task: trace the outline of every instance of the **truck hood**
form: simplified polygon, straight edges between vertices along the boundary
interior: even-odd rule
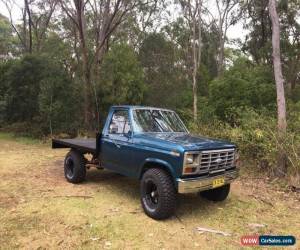
[[[151,144],[151,146],[166,147],[168,148],[181,146],[185,151],[190,150],[203,150],[216,149],[233,148],[237,147],[235,145],[227,141],[214,139],[200,136],[193,135],[188,133],[142,133],[137,135],[137,138],[139,138],[146,144]]]

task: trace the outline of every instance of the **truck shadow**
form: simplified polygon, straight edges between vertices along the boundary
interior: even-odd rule
[[[140,185],[138,180],[132,179],[110,171],[104,170],[89,170],[87,176],[86,182],[83,184],[88,185],[97,185],[109,190],[115,194],[120,195],[126,199],[131,199],[138,203],[140,202]],[[231,201],[225,201],[220,203],[216,203],[208,201],[202,198],[197,194],[178,194],[178,204],[176,212],[176,215],[181,217],[181,219],[200,214],[204,216],[215,213],[218,208]]]
[[[111,171],[105,170],[97,170],[93,169],[88,171],[87,174],[86,181],[82,184],[90,185],[90,184],[99,186],[121,195],[124,197],[124,196],[129,199],[134,199],[139,200],[139,181],[130,178]]]

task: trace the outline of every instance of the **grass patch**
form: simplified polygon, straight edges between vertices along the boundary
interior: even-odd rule
[[[200,198],[195,194],[179,196],[179,206],[174,217],[164,221],[155,221],[149,218],[144,214],[140,205],[138,182],[107,171],[89,170],[87,176],[87,181],[79,185],[74,185],[65,181],[63,173],[63,161],[66,149],[53,150],[47,146],[40,147],[37,140],[15,138],[12,134],[0,133],[0,163],[0,219],[1,223],[0,232],[0,243],[2,248],[7,249],[23,248],[38,249],[71,249],[186,249],[240,249],[240,239],[242,235],[256,234],[271,234],[275,235],[286,234],[293,235],[300,241],[300,232],[299,197],[293,194],[279,191],[261,176],[254,176],[242,171],[242,177],[232,185],[232,190],[228,200],[220,203],[213,203]],[[196,227],[204,227],[231,233],[229,237],[208,233],[198,233]],[[249,223],[265,224],[260,228],[250,228]],[[299,242],[295,249],[299,248]]]
[[[9,132],[0,132],[0,140],[13,141],[28,145],[38,144],[42,143],[41,140],[35,138],[22,136],[19,136]]]

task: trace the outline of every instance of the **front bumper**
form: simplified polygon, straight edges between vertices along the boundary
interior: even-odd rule
[[[226,171],[226,172],[217,176],[209,177],[190,178],[184,179],[179,178],[177,179],[178,189],[178,193],[190,193],[202,191],[211,189],[213,188],[212,184],[214,180],[220,178],[224,178],[225,183],[223,184],[227,184],[231,182],[237,178],[238,176],[239,169],[235,169],[230,171]]]

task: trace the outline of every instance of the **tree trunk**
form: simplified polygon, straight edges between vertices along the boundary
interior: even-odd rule
[[[92,88],[91,87],[91,69],[88,54],[88,48],[87,48],[85,35],[86,33],[86,27],[84,11],[84,2],[83,0],[79,0],[79,1],[74,0],[74,3],[76,7],[77,20],[78,24],[79,37],[80,45],[82,53],[83,71],[84,91],[84,125],[88,132],[92,132],[92,116],[91,93]]]
[[[223,18],[220,17],[219,23],[218,25],[219,39],[218,52],[217,65],[218,77],[223,75],[224,69],[224,50],[225,44],[224,46],[225,40],[225,36],[226,36],[223,31],[223,25],[224,21]]]
[[[284,85],[284,81],[282,73],[281,60],[280,55],[281,57],[280,48],[280,31],[279,20],[276,8],[276,0],[269,0],[269,12],[272,24],[272,36],[273,58],[273,63],[275,80],[276,84],[277,98],[278,127],[279,147],[278,153],[277,170],[277,174],[281,176],[285,174],[287,170],[286,167],[286,155],[283,147],[283,143],[286,136],[286,130],[287,126],[286,117],[286,109]]]
[[[222,34],[219,42],[220,44],[219,51],[220,49],[219,53],[218,64],[218,76],[222,76],[224,72],[224,46],[225,40],[224,42],[223,34]]]
[[[192,46],[193,68],[192,75],[193,97],[193,116],[194,122],[196,122],[198,117],[198,92],[197,79],[197,75],[201,61],[201,46],[202,40],[201,25],[202,27],[201,20],[201,14],[202,0],[197,0],[196,3],[195,10],[193,16],[191,17],[192,25]],[[197,35],[196,28],[197,24],[198,22],[198,38]],[[198,49],[196,45],[196,44],[196,40],[198,40]]]
[[[194,17],[193,24],[193,62],[193,71],[192,75],[193,83],[193,114],[194,122],[198,121],[197,120],[197,99],[197,79],[196,77],[197,75],[198,61],[196,49],[196,20]]]
[[[29,53],[32,53],[32,23],[31,14],[28,1],[29,0],[25,0],[25,11],[26,11],[28,15],[28,19],[29,35]]]
[[[89,132],[93,131],[92,130],[92,119],[91,112],[92,114],[91,108],[92,110],[91,99],[91,86],[90,67],[89,69],[87,54],[83,52],[83,70],[84,90],[84,123],[85,129]]]
[[[98,63],[100,62],[106,52],[105,49],[105,42],[108,41],[111,35],[124,19],[125,14],[137,7],[141,3],[137,0],[127,1],[120,0],[114,1],[107,0],[103,1],[95,1],[73,0],[74,5],[72,6],[68,1],[58,0],[63,10],[75,25],[75,28],[78,32],[80,47],[80,53],[75,52],[79,59],[82,60],[82,68],[83,72],[82,75],[84,87],[83,91],[84,101],[84,126],[90,133],[93,128],[94,115],[99,118],[99,108],[95,84],[92,83],[98,79],[99,67]],[[95,41],[87,39],[86,22],[86,18],[95,23],[93,29],[97,35],[101,32],[100,37],[97,37]],[[95,109],[93,105],[93,92],[94,90],[95,101],[97,109],[97,113],[94,113]],[[88,3],[91,8],[88,8],[88,15],[85,16],[85,7]],[[93,51],[95,48],[94,56],[91,55],[90,51]],[[105,5],[105,13],[102,12]],[[90,42],[95,42],[95,44],[92,43],[89,47]]]

